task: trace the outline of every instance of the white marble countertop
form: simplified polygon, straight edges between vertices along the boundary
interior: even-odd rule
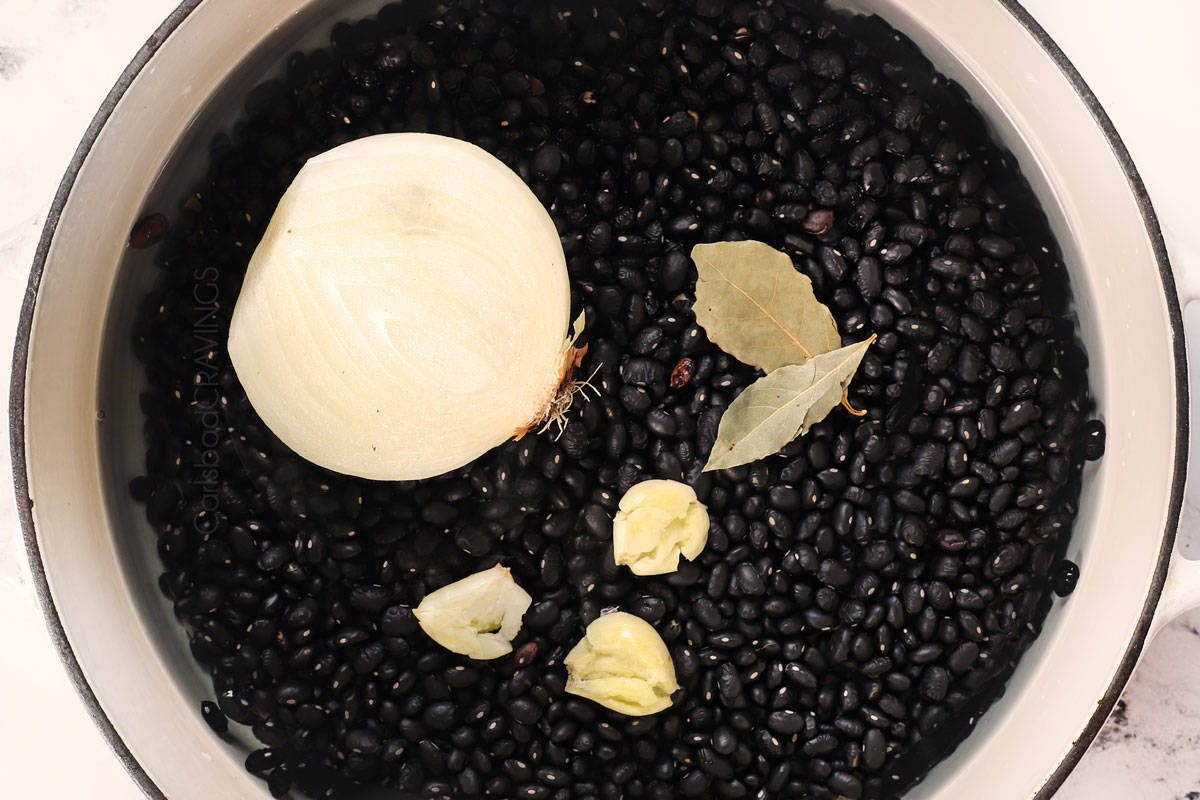
[[[175,5],[177,0],[0,0],[0,354],[10,353],[17,314],[38,235],[58,180],[94,111],[134,52]],[[1200,162],[1195,149],[1200,137],[1200,97],[1194,85],[1200,74],[1200,50],[1194,39],[1200,27],[1200,4],[1190,0],[1025,0],[1025,5],[1066,51],[1102,101],[1137,162],[1162,222],[1172,259],[1200,269]],[[10,489],[8,457],[0,458],[0,659],[0,797],[136,799],[142,797],[89,720],[53,650],[34,599]],[[1200,623],[1200,609],[1174,622],[1149,646],[1117,710],[1058,796],[1066,800],[1198,800],[1200,794]],[[1192,341],[1200,340],[1200,330],[1190,326]]]

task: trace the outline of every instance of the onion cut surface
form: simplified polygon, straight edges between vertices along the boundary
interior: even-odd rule
[[[404,480],[434,476],[462,466],[497,445],[545,421],[573,365],[575,352],[568,339],[569,287],[564,254],[555,226],[540,202],[515,173],[484,150],[460,140],[428,133],[381,134],[349,142],[307,161],[283,196],[252,258],[233,315],[229,340],[231,360],[253,407],[268,427],[299,455],[328,469],[369,479]]]

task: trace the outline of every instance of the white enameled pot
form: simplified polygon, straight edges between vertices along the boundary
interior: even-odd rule
[[[142,424],[136,397],[142,377],[128,346],[128,331],[137,299],[154,277],[147,255],[125,250],[129,229],[144,209],[167,206],[196,172],[209,135],[228,123],[242,95],[291,49],[318,41],[334,20],[370,10],[373,3],[326,0],[188,0],[167,20],[130,65],[98,113],[58,191],[32,270],[14,360],[11,420],[16,488],[31,560],[48,621],[81,694],[118,755],[149,796],[177,800],[266,798],[265,786],[242,770],[243,745],[216,739],[195,710],[210,689],[157,587],[154,537],[125,488],[142,464]],[[943,800],[1018,800],[1051,795],[1083,753],[1117,698],[1148,636],[1171,615],[1200,602],[1200,564],[1171,559],[1186,473],[1187,390],[1180,303],[1153,211],[1132,163],[1102,109],[1066,58],[1014,0],[841,0],[850,11],[878,14],[914,40],[941,71],[965,87],[997,136],[1011,149],[1044,205],[1068,265],[1099,412],[1108,429],[1107,455],[1086,468],[1081,509],[1067,555],[1083,569],[1076,592],[1056,604],[1001,700],[983,716],[974,733],[908,797]]]

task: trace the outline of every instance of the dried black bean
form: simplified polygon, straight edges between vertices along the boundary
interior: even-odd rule
[[[1064,597],[1073,592],[1078,581],[1080,573],[1079,567],[1073,562],[1064,560],[1055,568],[1053,576],[1053,591],[1060,597]]]
[[[1081,429],[1080,436],[1083,457],[1088,460],[1096,460],[1104,454],[1106,433],[1105,426],[1099,420],[1090,420]]]
[[[205,701],[201,703],[201,709],[202,715],[205,721],[213,731],[219,734],[225,734],[228,730],[228,720],[218,707],[217,704],[210,701]]]

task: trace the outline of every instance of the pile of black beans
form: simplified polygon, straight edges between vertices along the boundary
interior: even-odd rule
[[[1082,462],[1103,452],[1104,427],[1090,419],[1084,357],[1076,342],[1059,254],[1013,160],[991,144],[968,102],[890,33],[868,45],[851,23],[807,2],[649,1],[556,7],[538,0],[457,0],[446,7],[412,2],[333,29],[329,48],[291,54],[284,75],[251,91],[239,122],[212,143],[209,172],[168,215],[173,228],[157,254],[162,278],[141,309],[133,344],[148,373],[146,474],[130,486],[158,535],[162,586],[216,692],[202,712],[217,731],[246,724],[262,744],[245,762],[278,797],[292,790],[343,798],[374,784],[424,798],[885,798],[900,794],[967,734],[1035,635],[1055,591],[1069,592],[1078,570],[1060,558],[1076,510]],[[463,137],[493,152],[531,185],[561,230],[576,311],[587,310],[585,363],[599,396],[572,409],[565,429],[512,441],[451,474],[416,482],[369,482],[325,471],[292,455],[254,416],[223,346],[245,266],[281,194],[306,158],[359,136],[408,129]],[[691,311],[693,243],[746,237],[787,250],[834,313],[847,341],[878,334],[849,393],[862,419],[838,409],[778,455],[740,468],[701,474],[723,410],[757,374],[709,343]],[[633,719],[564,693],[563,654],[606,607],[618,607],[650,621],[669,645],[682,689],[667,712]],[[611,561],[611,519],[623,491],[650,476],[688,481],[708,506],[713,524],[704,554],[669,576],[635,577]],[[429,590],[502,561],[534,599],[511,656],[478,663],[443,650],[419,631],[411,610]]]

